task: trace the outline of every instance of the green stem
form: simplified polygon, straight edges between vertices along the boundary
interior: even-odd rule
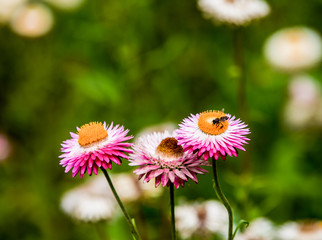
[[[248,227],[249,224],[250,223],[245,220],[240,220],[240,221],[235,230],[233,234],[233,238],[234,238],[240,228],[244,225],[246,226],[244,227]]]
[[[120,207],[126,219],[127,223],[128,223],[133,237],[137,240],[141,240],[140,236],[137,231],[135,226],[134,226],[130,217],[126,211],[121,200],[120,199],[117,193],[109,176],[107,172],[104,168],[101,167],[101,171],[102,170],[109,185]]]
[[[170,195],[171,211],[171,215],[172,231],[172,239],[174,240],[178,239],[176,237],[175,218],[175,214],[174,207],[175,207],[174,200],[174,184],[172,183],[170,183]]]
[[[231,207],[227,199],[223,193],[220,186],[217,172],[216,161],[215,159],[212,159],[213,174],[214,180],[214,187],[216,191],[218,197],[224,205],[226,207],[228,214],[229,218],[228,235],[228,240],[233,240],[233,216]]]

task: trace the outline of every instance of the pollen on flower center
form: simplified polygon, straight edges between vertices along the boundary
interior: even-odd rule
[[[180,145],[178,145],[178,141],[175,138],[171,137],[166,137],[168,138],[163,139],[156,149],[156,152],[159,156],[164,157],[170,159],[175,159],[183,156],[183,147]]]
[[[79,137],[78,142],[81,146],[86,146],[93,143],[101,140],[107,137],[109,135],[108,134],[102,123],[98,122],[91,122],[88,124],[82,125],[78,132]]]
[[[221,134],[226,131],[230,123],[226,120],[228,119],[226,115],[221,111],[215,111],[211,110],[213,111],[206,111],[202,113],[199,115],[198,126],[200,130],[201,130],[205,133],[212,135],[217,135]]]

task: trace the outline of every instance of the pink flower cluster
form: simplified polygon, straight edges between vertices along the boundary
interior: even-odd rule
[[[241,120],[219,111],[207,111],[199,114],[192,115],[184,120],[179,126],[181,127],[171,134],[167,132],[156,132],[142,136],[130,150],[132,144],[127,142],[133,136],[127,136],[129,130],[124,130],[123,126],[116,125],[116,126],[94,122],[84,125],[78,129],[78,134],[70,133],[72,138],[63,142],[61,150],[63,152],[60,163],[65,169],[65,173],[71,170],[74,178],[79,172],[81,179],[86,172],[90,175],[99,173],[97,168],[112,169],[112,163],[121,164],[121,158],[129,159],[129,165],[139,167],[133,172],[146,182],[155,179],[155,186],[161,185],[164,187],[173,184],[177,188],[182,185],[182,188],[189,178],[198,184],[197,174],[203,174],[207,171],[201,167],[210,165],[206,160],[210,157],[217,160],[219,156],[224,159],[228,156],[237,156],[237,149],[244,150],[243,146],[249,139],[246,137],[250,132],[246,125]]]

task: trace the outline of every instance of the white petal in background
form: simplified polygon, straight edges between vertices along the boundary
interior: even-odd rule
[[[54,22],[54,18],[52,12],[49,8],[42,4],[26,4],[15,11],[13,15],[11,20],[10,25],[13,31],[19,35],[32,38],[38,37],[42,36],[46,34],[52,29]]]

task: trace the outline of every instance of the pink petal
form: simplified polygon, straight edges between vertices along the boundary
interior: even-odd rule
[[[181,172],[187,176],[192,179],[195,178],[193,176],[187,169],[183,168],[182,170],[181,168]]]
[[[152,171],[149,176],[151,179],[157,177],[163,173],[164,172],[163,169],[157,169],[159,170]]]
[[[166,186],[169,180],[168,173],[163,173],[162,177],[161,175],[162,185],[163,187]]]
[[[155,187],[158,187],[160,185],[161,181],[161,176],[160,176],[156,178],[155,181]]]
[[[95,160],[95,164],[99,167],[101,167],[101,161],[99,160]]]
[[[102,162],[102,167],[105,169],[107,169],[107,163],[106,162]]]
[[[96,176],[98,173],[98,169],[97,165],[94,165],[93,167],[93,171]]]
[[[138,174],[143,174],[153,170],[159,169],[160,167],[156,165],[147,165],[143,167],[141,167],[133,171],[133,173],[137,174],[140,175]]]
[[[183,180],[187,181],[187,178],[186,177],[180,170],[176,169],[175,168],[174,172],[177,176]]]
[[[179,187],[179,178],[176,177],[174,182],[173,183],[177,190]]]
[[[107,167],[110,169],[112,169],[112,163],[110,161],[108,164],[107,162]]]
[[[91,169],[88,165],[87,168],[88,175],[90,175],[91,177],[92,171],[92,167]]]
[[[175,175],[171,170],[168,175],[169,175],[169,178],[171,182],[174,182],[175,178]]]

